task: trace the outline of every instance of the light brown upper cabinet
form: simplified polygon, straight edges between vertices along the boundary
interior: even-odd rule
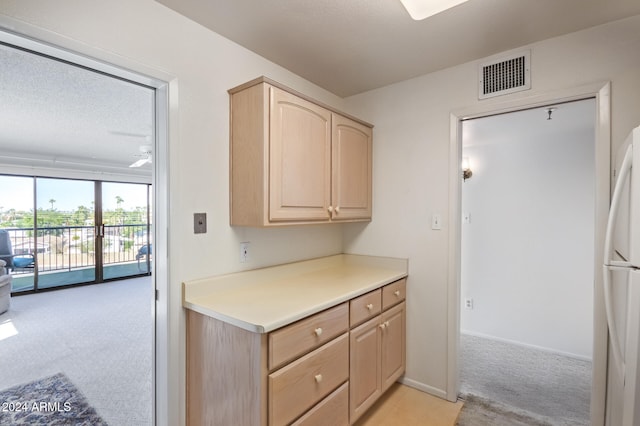
[[[372,173],[372,125],[347,116],[266,78],[262,77],[230,90],[231,114],[230,171],[230,225],[251,226],[270,226],[345,221],[371,221]]]

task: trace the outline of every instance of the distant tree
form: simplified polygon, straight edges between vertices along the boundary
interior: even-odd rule
[[[82,206],[78,206],[76,210],[72,212],[71,220],[72,224],[78,226],[82,226],[86,225],[90,218],[92,214],[89,208],[85,206],[81,205]]]
[[[116,209],[117,223],[121,225],[124,225],[124,211],[121,205],[124,201],[125,200],[121,197],[119,196],[115,196],[116,200],[117,207]],[[119,229],[118,232],[120,234],[122,233],[122,229]]]
[[[56,201],[55,199],[50,199],[49,202],[51,205],[51,210],[54,210],[54,205]]]

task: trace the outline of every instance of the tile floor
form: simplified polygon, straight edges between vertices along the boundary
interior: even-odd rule
[[[454,426],[463,402],[452,403],[396,382],[376,403],[372,408],[359,419],[355,426],[396,426],[400,425],[407,426]]]

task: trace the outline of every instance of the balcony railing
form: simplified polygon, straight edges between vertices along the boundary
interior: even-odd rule
[[[65,271],[96,266],[95,239],[96,228],[92,226],[60,226],[54,227],[38,228],[36,232],[33,228],[4,228],[9,234],[14,256],[29,255],[36,257],[37,272]],[[103,265],[108,265],[137,262],[136,256],[141,247],[150,244],[147,224],[134,224],[132,225],[105,225],[102,240],[102,253]],[[34,268],[18,268],[12,272],[16,274],[32,273]]]

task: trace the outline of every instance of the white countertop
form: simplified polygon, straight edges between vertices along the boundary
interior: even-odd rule
[[[407,259],[354,255],[337,255],[322,258],[196,280],[183,283],[183,307],[257,333],[266,333],[390,283],[407,276],[408,266]]]

